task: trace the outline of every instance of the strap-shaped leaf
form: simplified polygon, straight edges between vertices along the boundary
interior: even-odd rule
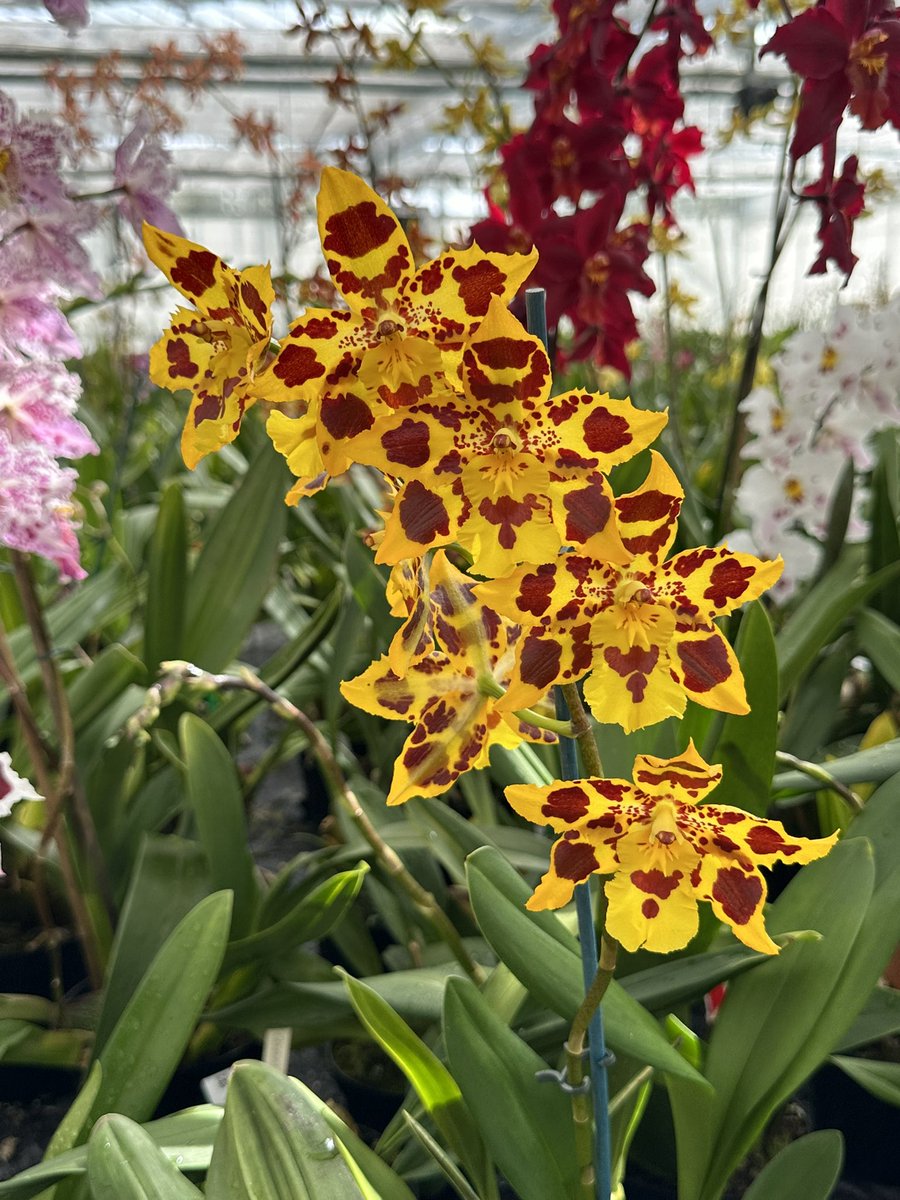
[[[202,1193],[184,1177],[179,1169],[156,1144],[151,1136],[138,1124],[118,1114],[108,1114],[96,1122],[88,1142],[87,1170],[92,1200],[201,1200]]]
[[[843,1138],[838,1130],[823,1130],[811,1133],[785,1146],[764,1168],[744,1195],[744,1200],[796,1200],[800,1196],[805,1200],[828,1200],[840,1175],[843,1158]]]
[[[119,920],[107,970],[95,1035],[94,1056],[99,1054],[154,957],[177,925],[210,891],[208,867],[200,847],[194,842],[171,836],[144,838]]]
[[[201,843],[208,859],[212,886],[216,889],[232,889],[233,899],[231,938],[242,938],[250,932],[259,901],[259,889],[249,845],[243,797],[234,762],[218,735],[204,721],[192,714],[184,714],[179,722],[178,731],[185,767],[186,791]]]
[[[334,1134],[294,1080],[261,1063],[246,1062],[236,1065],[229,1082],[224,1119],[217,1138],[207,1178],[206,1200],[286,1200],[362,1200],[363,1195],[341,1153]]]
[[[234,658],[257,614],[271,583],[284,531],[287,511],[283,500],[286,478],[283,462],[267,439],[250,465],[233,495],[217,518],[196,563],[188,586],[184,657],[211,671],[221,671]]]
[[[340,923],[355,901],[369,868],[367,863],[362,863],[354,869],[337,873],[314,889],[311,893],[303,895],[285,915],[272,924],[242,939],[232,942],[226,951],[223,968],[228,971],[251,961],[264,961],[284,955],[302,943],[322,938]]]
[[[219,1106],[201,1105],[149,1123],[143,1127],[154,1143],[186,1172],[200,1172],[206,1170],[210,1162],[215,1135],[223,1116],[223,1110]],[[80,1145],[57,1155],[19,1173],[11,1179],[0,1183],[0,1196],[5,1200],[30,1200],[58,1182],[85,1175],[87,1159],[87,1145]]]
[[[149,549],[145,607],[143,660],[150,674],[155,673],[161,661],[183,658],[185,606],[187,587],[187,526],[184,502],[180,484],[173,481],[164,489]]]
[[[445,996],[443,1032],[451,1069],[469,1108],[482,1131],[489,1151],[521,1200],[541,1200],[575,1195],[577,1171],[570,1103],[560,1089],[535,1077],[547,1064],[496,1016],[470,981],[462,978],[449,979]]]
[[[231,893],[218,892],[205,898],[181,920],[153,959],[98,1056],[104,1073],[92,1114],[95,1119],[111,1110],[144,1121],[152,1114],[186,1048],[222,962],[231,914]]]
[[[365,1028],[403,1072],[440,1132],[472,1176],[475,1182],[483,1187],[493,1168],[485,1156],[483,1140],[462,1097],[459,1086],[447,1068],[436,1055],[378,993],[361,981],[344,974],[344,982],[356,1013]]]
[[[741,716],[725,716],[720,732],[707,758],[723,766],[723,778],[715,792],[715,803],[739,808],[763,817],[769,809],[771,784],[778,730],[778,664],[771,626],[765,608],[756,600],[744,613],[734,649],[742,668],[750,712]]]

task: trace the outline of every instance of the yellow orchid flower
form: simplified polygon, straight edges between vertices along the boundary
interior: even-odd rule
[[[768,562],[721,547],[692,549],[662,562],[673,541],[683,490],[663,458],[654,451],[649,475],[640,489],[615,499],[616,517],[623,544],[632,557],[623,565],[589,553],[569,553],[541,566],[527,567],[477,587],[478,599],[529,628],[517,647],[516,666],[505,698],[499,702],[502,711],[532,707],[554,683],[570,683],[588,674],[584,695],[597,721],[619,724],[629,732],[683,713],[688,697],[706,707],[740,715],[748,711],[742,673],[733,651],[718,629],[714,620],[758,596],[780,577],[782,559]]]
[[[177,290],[194,305],[194,309],[179,308],[172,316],[172,324],[150,351],[150,377],[157,385],[172,390],[189,389],[194,394],[182,436],[182,455],[191,470],[207,454],[236,438],[245,411],[265,393],[258,381],[269,360],[274,297],[269,266],[255,266],[238,273],[204,247],[145,223],[142,231],[148,255]]]
[[[759,868],[776,862],[807,863],[826,855],[839,835],[814,840],[790,836],[780,822],[756,817],[736,808],[702,802],[721,780],[722,767],[706,764],[691,742],[682,755],[669,760],[641,754],[635,761],[632,780],[588,778],[545,786],[512,785],[505,792],[513,809],[530,822],[548,824],[561,836],[552,846],[550,867],[526,906],[535,910],[560,908],[571,899],[575,886],[595,873],[611,876],[604,888],[608,903],[606,929],[627,950],[673,951],[686,946],[698,930],[698,900],[710,903],[717,917],[730,926],[738,939],[760,953],[777,954],[779,949],[766,932],[763,915],[766,885]]]
[[[359,422],[345,448],[352,458],[405,481],[388,518],[377,561],[392,563],[457,540],[472,556],[474,573],[495,576],[523,561],[543,562],[555,558],[563,544],[589,544],[608,560],[624,562],[628,558],[611,519],[613,496],[603,473],[646,447],[665,425],[665,413],[641,412],[628,401],[576,391],[551,398],[550,362],[540,340],[528,333],[499,299],[494,299],[483,322],[463,350],[460,372],[462,390],[446,387],[441,393],[399,410],[376,413],[370,406],[364,429]]]
[[[335,310],[311,309],[293,323],[266,378],[266,397],[276,403],[301,400],[315,407],[308,416],[292,418],[307,425],[315,423],[325,466],[332,475],[347,469],[348,460],[341,458],[340,442],[366,429],[367,404],[379,411],[401,408],[437,395],[456,374],[462,347],[483,320],[494,296],[507,305],[535,264],[538,255],[488,253],[477,247],[447,251],[417,270],[407,238],[394,213],[376,193],[352,173],[328,167],[323,170],[318,202],[318,225],[324,254],[333,282],[348,308]]]
[[[538,255],[486,253],[477,247],[445,253],[416,270],[408,240],[395,214],[369,186],[351,173],[327,166],[323,171],[318,200],[318,225],[324,255],[335,286],[347,305],[347,310],[312,309],[293,323],[272,373],[288,392],[287,399],[307,398],[353,375],[391,407],[403,406],[420,397],[423,379],[431,379],[449,364],[484,318],[494,295],[508,304],[533,267]]]
[[[499,713],[495,693],[502,692],[513,664],[515,642],[520,630],[474,600],[472,581],[453,567],[443,553],[436,554],[429,568],[435,632],[442,647],[412,661],[402,676],[395,673],[386,654],[355,679],[341,684],[341,692],[350,703],[366,711],[389,719],[411,721],[415,726],[397,759],[387,804],[397,805],[415,796],[437,796],[450,788],[462,772],[487,766],[492,744],[513,748],[523,740],[548,743],[558,740],[555,733],[537,727],[511,713]]]

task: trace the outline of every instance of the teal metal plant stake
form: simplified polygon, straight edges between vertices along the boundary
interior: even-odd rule
[[[611,1141],[607,1068],[611,1058],[606,1048],[602,1010],[599,1004],[592,1015],[588,1029],[588,1051],[589,1075],[594,1111],[594,1158],[597,1200],[611,1200]],[[582,960],[585,994],[590,991],[598,972],[597,944],[590,885],[590,881],[577,885],[574,891]],[[525,291],[527,329],[540,339],[549,352],[545,289],[532,288]],[[569,780],[580,779],[578,747],[574,739],[562,737],[560,747],[563,778]],[[572,718],[561,689],[556,688],[556,717],[563,721]]]

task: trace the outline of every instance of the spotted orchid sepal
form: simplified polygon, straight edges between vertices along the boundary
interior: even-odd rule
[[[615,500],[624,545],[641,548],[623,565],[579,553],[564,554],[551,563],[521,568],[505,577],[478,586],[478,598],[528,629],[517,648],[516,666],[501,709],[527,709],[553,685],[586,677],[584,697],[598,721],[620,725],[629,732],[683,713],[689,698],[708,708],[739,715],[748,712],[743,676],[733,651],[715,623],[717,618],[756,598],[779,578],[782,560],[768,562],[721,547],[690,550],[659,562],[672,543],[682,491],[669,467],[654,452],[650,474],[639,489]]]
[[[696,934],[699,922],[698,901],[710,903],[716,916],[730,926],[738,940],[761,953],[778,954],[779,948],[765,930],[763,910],[767,887],[759,868],[776,862],[807,863],[824,856],[836,842],[838,834],[822,839],[793,838],[778,821],[759,818],[738,809],[706,803],[706,796],[721,782],[722,767],[706,763],[691,743],[681,755],[669,760],[641,754],[635,761],[632,780],[590,778],[546,786],[514,785],[506,789],[507,800],[529,822],[550,825],[559,836],[551,848],[550,867],[526,905],[533,910],[560,908],[571,900],[574,888],[595,873],[612,877],[605,883],[608,934],[631,952],[642,948],[663,953],[683,948]]]
[[[189,468],[236,437],[245,411],[265,393],[265,385],[259,382],[272,358],[272,310],[274,295],[269,266],[253,266],[238,273],[204,247],[145,223],[143,229],[144,243],[150,259],[194,308],[178,308],[171,318],[171,325],[150,351],[150,377],[157,385],[174,391],[187,388],[193,395],[181,440],[183,459]]]
[[[414,727],[396,762],[387,802],[393,806],[416,796],[435,796],[447,791],[463,772],[487,766],[491,745],[513,748],[525,740],[548,744],[558,740],[553,732],[540,729],[515,715],[498,713],[494,696],[487,695],[479,682],[491,676],[501,688],[509,677],[519,630],[477,602],[472,593],[472,583],[443,556],[436,556],[431,567],[431,593],[435,603],[435,631],[442,647],[411,663],[402,678],[393,671],[386,654],[356,678],[340,685],[343,696],[351,703],[365,711],[391,719],[412,721]]]

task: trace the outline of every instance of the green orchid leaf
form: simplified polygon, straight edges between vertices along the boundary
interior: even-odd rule
[[[151,1116],[187,1046],[222,963],[231,914],[231,894],[220,891],[205,898],[182,919],[156,954],[97,1056],[103,1070],[102,1081],[91,1113],[95,1119],[107,1112],[117,1112],[136,1120],[145,1120]]]
[[[521,1200],[543,1200],[574,1195],[577,1172],[570,1102],[555,1084],[540,1082],[535,1075],[547,1065],[498,1018],[468,979],[455,978],[448,981],[445,998],[443,1032],[452,1074],[484,1137],[489,1152]]]
[[[138,1124],[118,1114],[108,1114],[97,1121],[88,1140],[87,1157],[87,1173],[93,1200],[201,1200],[203,1194],[187,1180],[176,1165],[157,1145],[151,1136]]]
[[[263,1063],[245,1062],[236,1065],[229,1080],[224,1119],[218,1133],[206,1183],[206,1200],[286,1200],[360,1200],[364,1197],[337,1145],[335,1135],[295,1081]]]
[[[483,1141],[462,1096],[459,1086],[438,1057],[376,991],[362,982],[344,974],[344,982],[356,1013],[364,1027],[398,1066],[416,1092],[425,1109],[451,1148],[463,1163],[477,1184],[484,1186],[493,1169],[485,1155]]]
[[[293,908],[278,920],[245,938],[231,942],[226,951],[223,968],[228,971],[252,961],[266,962],[283,955],[298,945],[325,937],[341,922],[355,901],[369,870],[368,864],[362,863],[354,869],[338,873],[323,882],[310,893],[302,895]]]
[[[148,837],[143,840],[129,890],[122,908],[109,960],[95,1036],[94,1055],[99,1054],[154,957],[178,924],[210,891],[209,870],[205,856],[197,844],[171,835],[163,837]]]
[[[171,482],[164,489],[160,500],[158,514],[149,549],[144,620],[143,660],[151,676],[156,673],[161,661],[184,658],[184,625],[188,570],[187,521],[181,487],[178,482]]]
[[[842,1134],[836,1130],[823,1130],[811,1133],[787,1145],[767,1164],[744,1194],[744,1200],[796,1200],[801,1196],[806,1200],[829,1200],[840,1175],[844,1151]]]
[[[735,652],[742,668],[750,712],[742,716],[726,715],[709,760],[723,765],[723,778],[715,790],[714,803],[736,807],[760,816],[766,816],[771,800],[770,791],[777,739],[779,711],[778,694],[778,662],[770,623],[764,607],[756,600],[744,613],[735,645]]]
[[[219,513],[196,562],[188,585],[184,639],[184,657],[209,671],[220,671],[231,662],[244,640],[272,582],[286,523],[284,496],[288,482],[283,460],[266,439],[223,510]]]
[[[870,575],[861,575],[861,561],[855,547],[851,547],[801,601],[777,637],[780,687],[780,700],[784,701],[796,684],[813,663],[820,651],[834,636],[845,620],[871,596],[894,580],[900,572],[900,560]]]
[[[160,1149],[185,1172],[203,1172],[209,1166],[216,1132],[223,1118],[223,1111],[219,1106],[201,1105],[149,1123],[142,1127]],[[53,1185],[84,1176],[86,1172],[88,1150],[86,1145],[79,1145],[20,1172],[12,1178],[0,1183],[0,1196],[5,1200],[31,1200]]]
[[[251,931],[260,898],[260,891],[250,850],[243,796],[233,759],[219,737],[203,720],[192,714],[184,714],[179,721],[178,730],[182,756],[185,764],[185,779],[187,795],[201,844],[209,862],[211,884],[214,890],[230,889],[233,894],[231,939],[243,938]]]
[[[855,1082],[882,1101],[900,1107],[900,1062],[886,1061],[837,1055],[832,1055],[830,1061],[839,1067]]]

